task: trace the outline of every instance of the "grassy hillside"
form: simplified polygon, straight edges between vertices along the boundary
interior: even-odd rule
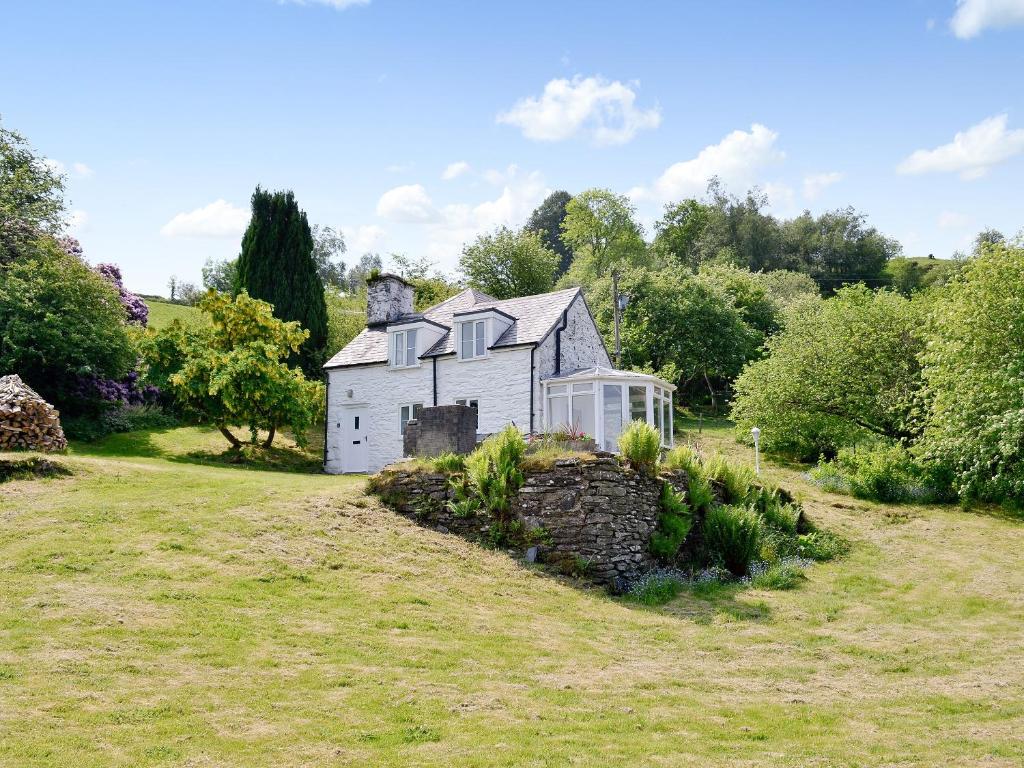
[[[176,319],[180,319],[184,324],[190,324],[202,322],[202,314],[197,308],[151,299],[144,299],[150,311],[149,320],[149,326],[156,329],[164,328]]]
[[[196,452],[221,449],[216,433],[181,429],[116,436],[64,459],[76,473],[72,478],[5,483],[0,505],[0,765],[409,766],[707,766],[1019,765],[1024,756],[1024,683],[1019,640],[1024,624],[1024,528],[1019,521],[947,508],[887,507],[822,494],[804,483],[798,469],[770,468],[770,474],[802,495],[813,518],[849,537],[855,546],[848,558],[809,569],[809,580],[792,593],[721,588],[685,594],[662,609],[644,609],[539,573],[509,558],[415,526],[363,496],[361,479],[265,471],[216,464]],[[728,440],[720,427],[701,436],[738,455],[748,451]]]

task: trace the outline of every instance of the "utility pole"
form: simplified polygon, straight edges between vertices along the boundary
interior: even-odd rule
[[[612,269],[612,294],[614,313],[614,330],[615,352],[615,366],[617,370],[621,365],[620,319],[620,305],[618,289],[618,270]]]

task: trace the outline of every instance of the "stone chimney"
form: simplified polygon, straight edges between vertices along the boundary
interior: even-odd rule
[[[392,322],[401,316],[413,313],[413,305],[414,291],[413,286],[402,278],[395,275],[383,273],[367,281],[367,326],[381,325]]]

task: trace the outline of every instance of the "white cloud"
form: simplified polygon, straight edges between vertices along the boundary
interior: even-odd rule
[[[424,222],[436,219],[438,214],[429,196],[423,186],[419,184],[399,186],[385,192],[379,199],[376,209],[377,215],[388,220],[399,222]]]
[[[914,152],[899,164],[897,171],[902,174],[918,174],[930,172],[958,172],[963,179],[976,179],[984,176],[991,167],[1024,151],[1024,129],[1007,130],[1007,114],[987,118],[979,123],[955,135],[952,142],[930,150],[920,149]]]
[[[768,182],[763,185],[763,190],[768,199],[768,205],[776,214],[787,217],[796,213],[797,211],[795,191],[789,186],[783,183],[777,182]]]
[[[704,192],[710,179],[717,176],[726,187],[745,189],[756,183],[758,173],[761,169],[779,163],[785,158],[785,154],[774,146],[779,134],[756,122],[749,131],[736,130],[727,135],[717,144],[710,145],[701,150],[694,158],[673,164],[658,178],[650,188],[639,187],[631,190],[630,195],[636,199],[651,198],[664,201],[699,195]]]
[[[635,85],[593,77],[584,78],[577,76],[572,79],[554,79],[547,83],[541,97],[527,97],[520,100],[509,110],[498,115],[497,122],[518,127],[526,138],[537,141],[563,141],[582,133],[588,136],[595,145],[623,144],[629,142],[640,130],[656,128],[660,123],[661,117],[659,108],[641,109],[636,106]]]
[[[250,210],[237,207],[222,199],[218,199],[204,207],[188,212],[179,213],[161,228],[161,234],[168,237],[189,237],[212,238],[240,236],[245,230],[250,218]]]
[[[93,169],[84,163],[80,162],[74,162],[71,166],[71,175],[76,178],[88,178],[94,175]],[[59,160],[48,158],[43,160],[43,164],[54,174],[62,175],[66,174],[68,170],[65,164]]]
[[[369,4],[371,0],[287,0],[292,3],[299,5],[305,5],[316,4],[329,6],[339,10],[343,10],[350,7],[360,6]]]
[[[843,178],[843,174],[839,172],[826,172],[806,175],[803,180],[803,195],[806,200],[813,201],[820,197],[823,192],[830,186],[838,182]]]
[[[1017,25],[1024,25],[1024,0],[958,0],[956,10],[949,23],[955,36],[962,39],[974,38],[987,28],[999,28]]]
[[[464,161],[458,161],[450,164],[444,170],[441,175],[442,180],[452,180],[468,172],[471,168],[470,164]]]
[[[944,211],[938,216],[937,225],[940,229],[960,229],[966,227],[970,221],[969,217],[960,213],[952,211]]]
[[[87,229],[89,220],[89,216],[85,210],[73,210],[68,219],[68,230],[74,234],[79,234]]]
[[[378,225],[364,225],[355,227],[341,227],[345,238],[347,253],[357,257],[365,253],[377,251],[386,237],[385,230]]]

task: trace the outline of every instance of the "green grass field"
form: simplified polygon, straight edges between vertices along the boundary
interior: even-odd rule
[[[193,324],[202,322],[202,313],[195,307],[176,304],[146,298],[146,303],[150,311],[148,326],[158,330],[168,326],[176,319],[180,319],[184,324]]]
[[[768,474],[799,494],[813,520],[850,538],[854,547],[845,559],[812,567],[800,589],[783,593],[727,588],[684,595],[661,609],[641,608],[536,571],[502,554],[415,526],[362,495],[362,479],[255,469],[216,462],[220,436],[193,428],[115,436],[64,458],[74,477],[0,484],[0,766],[274,766],[1019,766],[1024,760],[1024,568],[1024,528],[1018,520],[950,508],[881,506],[820,493],[804,482],[798,468],[769,467]],[[736,456],[750,455],[715,422],[698,437]]]

